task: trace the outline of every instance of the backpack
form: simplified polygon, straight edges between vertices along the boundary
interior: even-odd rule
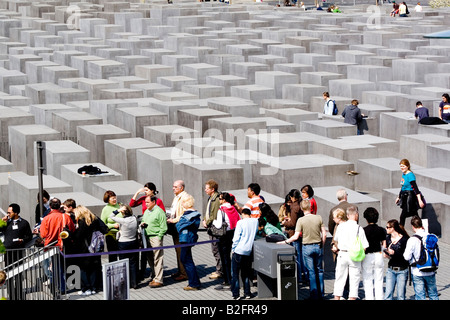
[[[89,252],[92,253],[102,252],[104,251],[104,247],[105,239],[104,234],[99,231],[94,231],[92,235],[92,237],[90,245],[88,247]]]
[[[418,235],[413,235],[421,241],[420,257],[417,261],[415,258],[415,262],[410,265],[417,267],[420,271],[424,272],[428,272],[435,271],[438,269],[440,257],[438,242],[438,237],[433,234],[428,234],[424,240]]]
[[[334,106],[333,110],[332,115],[338,115],[338,110],[335,100],[328,100],[331,101],[334,103]]]
[[[362,243],[361,239],[359,236],[359,231],[360,227],[358,225],[358,229],[355,241],[349,250],[349,256],[352,261],[358,262],[364,260],[365,256],[365,250]]]

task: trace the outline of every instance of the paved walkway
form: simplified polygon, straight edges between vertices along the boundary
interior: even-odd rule
[[[164,252],[164,287],[153,289],[148,286],[149,278],[142,281],[137,289],[130,289],[130,296],[131,300],[196,300],[232,300],[231,292],[214,290],[220,284],[220,280],[212,280],[207,277],[214,269],[215,262],[210,249],[210,244],[194,246],[193,251],[193,255],[202,284],[201,290],[197,291],[184,291],[183,287],[187,285],[187,281],[181,282],[176,282],[169,276],[176,270],[176,262],[175,249],[169,249]],[[440,300],[450,300],[450,245],[441,242],[440,247],[441,261],[439,270],[437,274],[437,285],[440,296]],[[333,298],[334,272],[328,270],[325,274],[325,299],[329,300]],[[75,290],[67,295],[67,299],[72,300],[103,300],[103,291],[87,297],[79,296]],[[298,300],[306,300],[309,296],[309,288],[306,286],[299,286],[298,295]],[[407,299],[414,300],[414,293],[413,286],[408,285],[406,295]],[[208,241],[208,235],[202,230],[199,234],[199,241]],[[166,236],[165,241],[166,246],[172,245],[172,241],[170,236]],[[364,293],[361,282],[359,295],[360,299],[364,299]],[[257,295],[257,286],[253,286],[251,291]],[[252,300],[274,300],[277,298],[267,299],[261,299],[257,297]]]

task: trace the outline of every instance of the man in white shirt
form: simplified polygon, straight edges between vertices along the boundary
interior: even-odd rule
[[[336,263],[334,290],[335,299],[338,300],[342,297],[347,278],[349,276],[349,300],[356,300],[358,297],[358,291],[361,273],[361,262],[351,260],[349,254],[349,250],[356,240],[357,234],[360,238],[365,250],[369,245],[363,228],[358,225],[359,215],[356,206],[351,206],[346,210],[348,221],[338,224],[334,238],[335,242],[337,242],[339,251]]]
[[[420,239],[415,236],[411,236],[408,240],[403,256],[405,260],[409,261],[411,265],[411,275],[414,287],[415,295],[415,300],[425,300],[428,292],[429,300],[439,300],[436,284],[435,271],[425,272],[420,271],[414,264],[420,258],[421,244]],[[415,234],[423,239],[425,239],[428,234],[423,227],[422,220],[418,215],[411,218],[412,228]]]
[[[323,95],[323,99],[325,100],[324,109],[323,113],[327,115],[333,115],[333,111],[334,107],[335,104],[333,100],[330,99],[330,96],[328,92],[324,92]]]

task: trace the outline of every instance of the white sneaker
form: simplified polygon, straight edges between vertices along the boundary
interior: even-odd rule
[[[87,291],[82,292],[84,291],[78,291],[78,295],[84,296],[88,296],[92,294],[91,290],[85,290]]]

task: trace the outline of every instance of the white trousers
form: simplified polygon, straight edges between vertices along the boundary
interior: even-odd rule
[[[334,290],[333,294],[336,296],[342,297],[347,279],[349,276],[349,298],[357,298],[361,274],[361,262],[357,262],[350,260],[348,252],[339,251],[338,258],[337,256],[335,275]]]
[[[380,252],[366,254],[365,258],[362,262],[362,275],[363,283],[365,294],[365,300],[384,300],[383,288],[384,268],[384,263],[383,256],[381,252]]]

